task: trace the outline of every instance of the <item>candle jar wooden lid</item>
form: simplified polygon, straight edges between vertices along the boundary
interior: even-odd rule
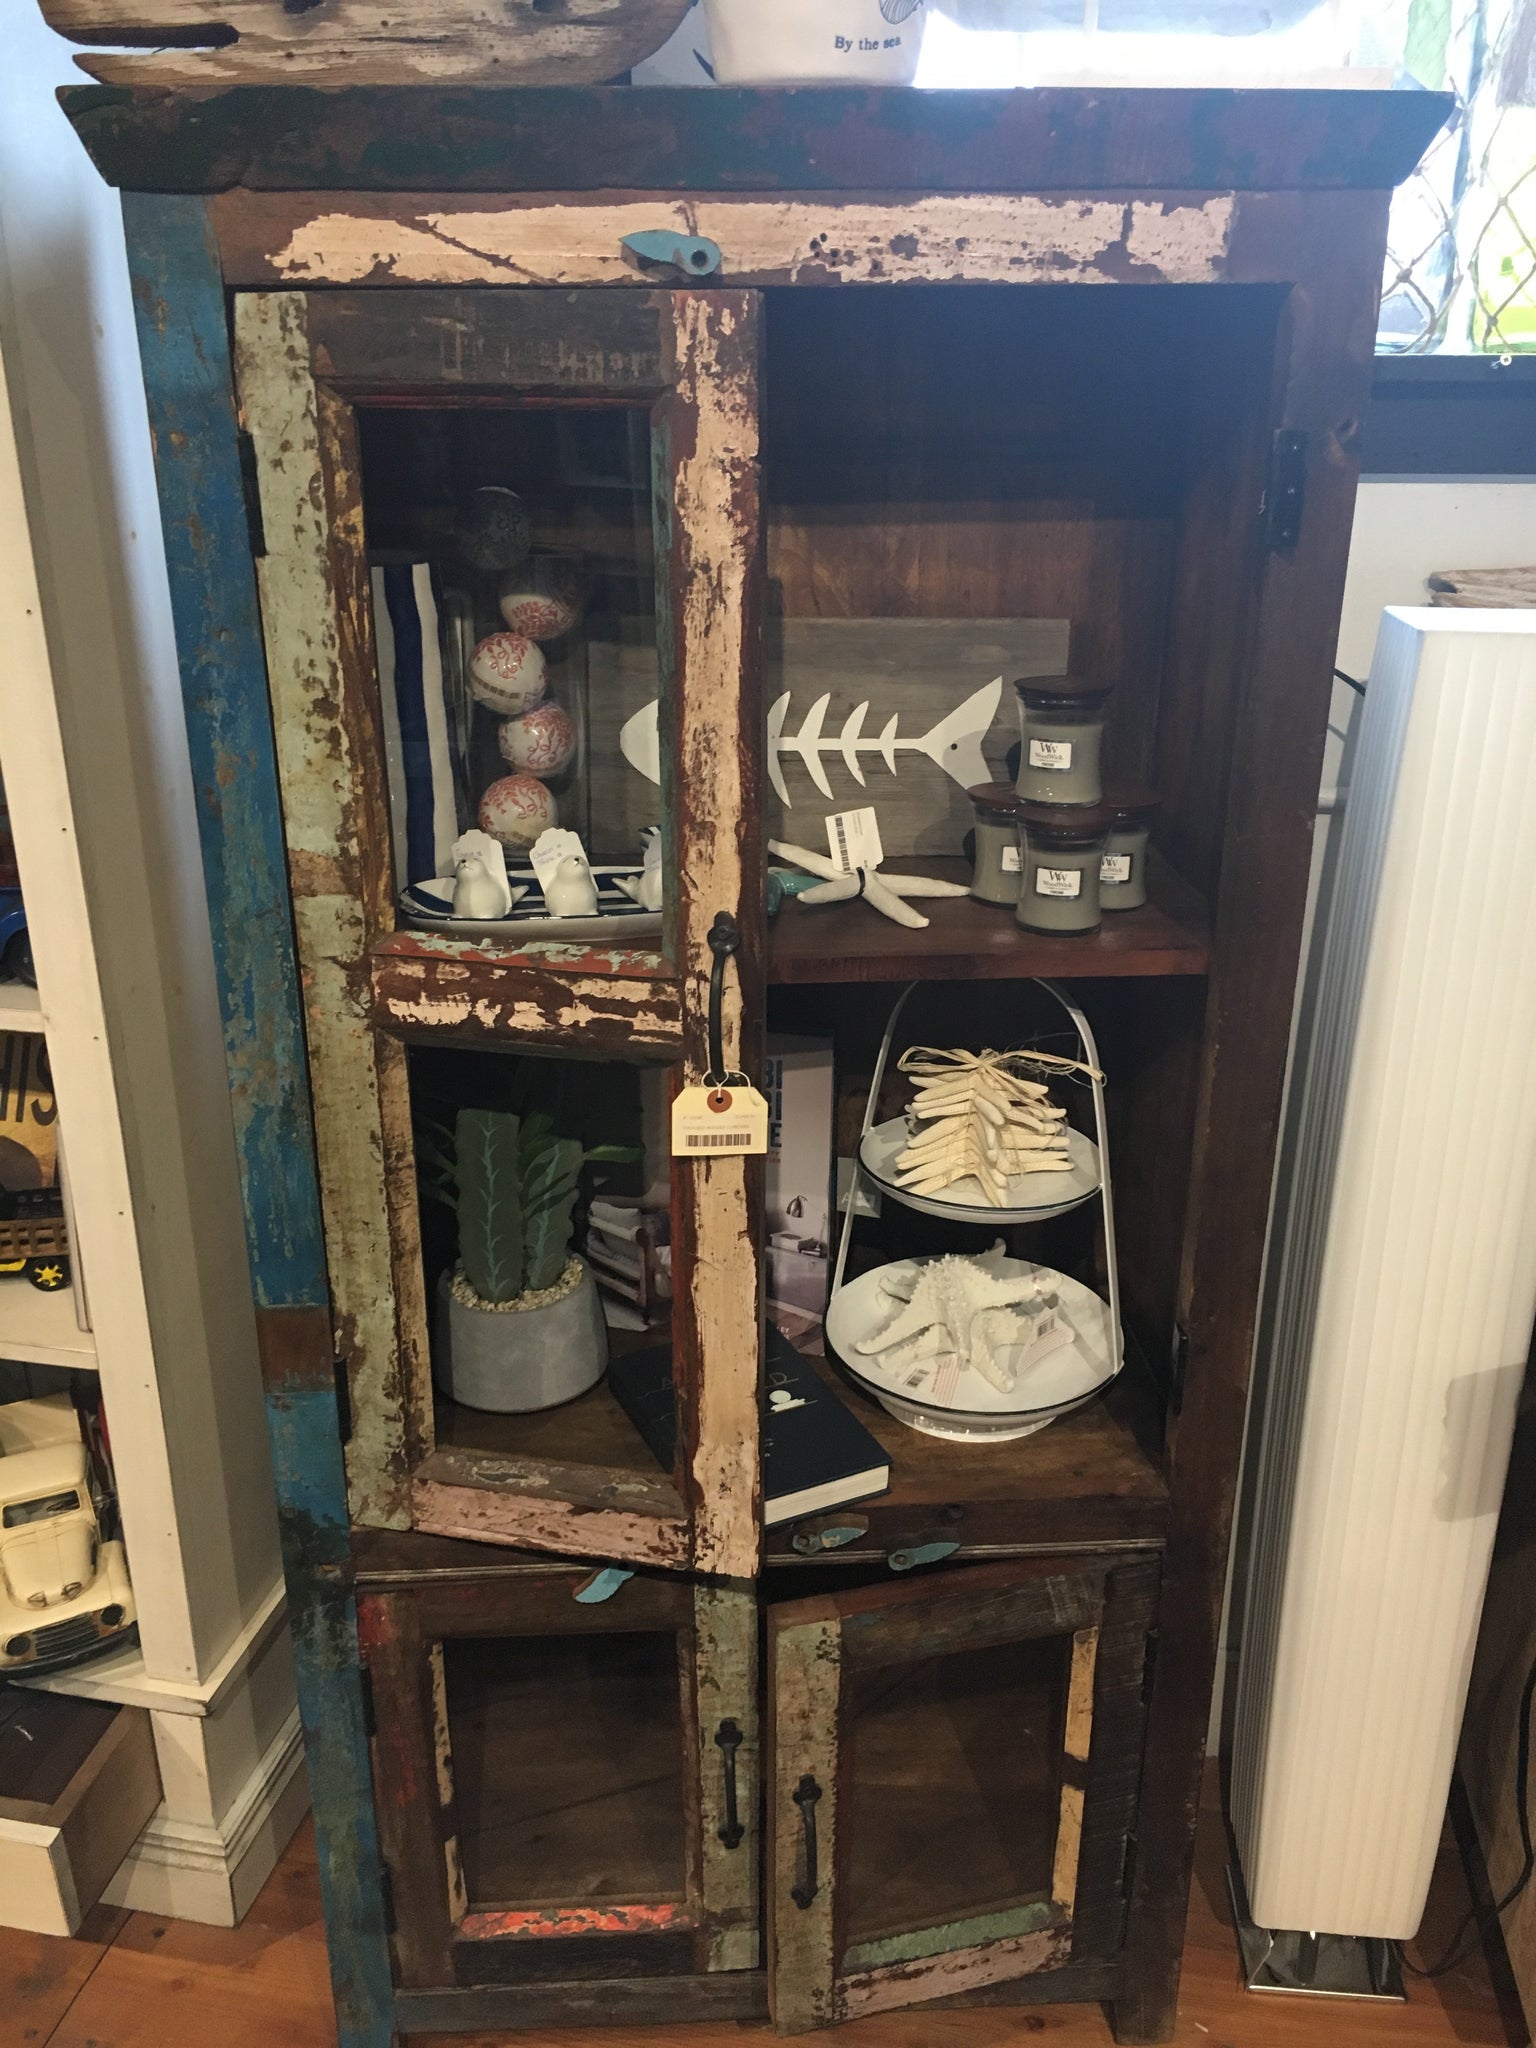
[[[1083,846],[1103,839],[1114,824],[1117,814],[1107,803],[1070,806],[1021,801],[1017,813],[1020,824],[1031,840],[1063,845]]]
[[[1031,677],[1015,680],[1014,688],[1019,699],[1031,709],[1081,713],[1086,716],[1100,709],[1111,693],[1113,686],[1094,677],[1065,675],[1053,677]]]
[[[1020,799],[1013,785],[1005,783],[989,783],[969,787],[965,793],[977,811],[1010,822],[1016,817],[1020,807]]]
[[[1110,814],[1113,821],[1121,825],[1146,822],[1161,805],[1163,800],[1159,793],[1138,785],[1124,784],[1111,786],[1105,791],[1102,807]]]

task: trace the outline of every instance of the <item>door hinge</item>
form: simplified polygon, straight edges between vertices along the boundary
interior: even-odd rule
[[[1307,434],[1296,430],[1280,430],[1273,437],[1263,507],[1265,522],[1265,542],[1268,552],[1291,552],[1298,543],[1304,507],[1306,479]]]
[[[1181,1319],[1176,1318],[1170,1347],[1167,1392],[1167,1408],[1169,1417],[1176,1417],[1181,1410],[1187,1367],[1190,1340],[1188,1331]]]
[[[359,1663],[358,1676],[361,1699],[363,1730],[366,1738],[372,1740],[376,1734],[377,1726],[373,1686],[370,1669],[364,1661]]]
[[[389,1867],[381,1862],[380,1869],[380,1894],[386,1933],[391,1936],[395,1935],[398,1926],[392,1877]]]
[[[353,1418],[347,1358],[337,1357],[333,1362],[337,1417],[337,1430],[339,1442],[344,1446],[350,1442],[353,1429]]]
[[[267,551],[265,541],[258,474],[256,447],[252,435],[242,427],[237,432],[238,456],[250,547],[253,558],[263,558]]]

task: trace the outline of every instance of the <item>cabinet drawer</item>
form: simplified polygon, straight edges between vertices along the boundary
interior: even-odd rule
[[[0,1696],[0,1925],[70,1936],[100,1895],[162,1799],[149,1713],[139,1708],[119,1708],[57,1695],[13,1692]]]

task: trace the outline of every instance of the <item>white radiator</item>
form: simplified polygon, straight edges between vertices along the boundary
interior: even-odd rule
[[[1238,1686],[1232,1789],[1235,1834],[1253,1920],[1263,1927],[1407,1939],[1418,1928],[1442,1822],[1536,1301],[1536,614],[1409,610],[1385,614],[1362,714],[1317,985],[1296,1049],[1292,1170],[1282,1177],[1270,1257],[1277,1260]]]

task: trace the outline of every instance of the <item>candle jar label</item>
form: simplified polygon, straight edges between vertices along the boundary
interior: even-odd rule
[[[1127,854],[1107,854],[1101,859],[1100,870],[1100,884],[1125,884],[1131,880],[1132,857]]]
[[[1033,739],[1029,743],[1029,764],[1031,768],[1058,771],[1068,771],[1072,768],[1073,745],[1070,741]]]
[[[1042,867],[1035,872],[1035,893],[1042,896],[1073,899],[1080,896],[1083,878],[1081,870]]]
[[[1001,854],[1001,868],[1004,873],[1016,873],[1020,871],[1021,864],[1020,851],[1017,845],[1003,847]]]

